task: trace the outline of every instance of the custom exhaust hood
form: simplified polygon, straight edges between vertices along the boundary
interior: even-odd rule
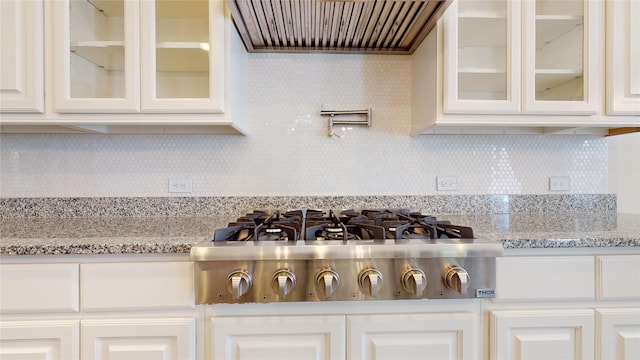
[[[227,0],[234,22],[248,52],[336,52],[411,54],[421,43],[453,0],[423,1],[397,0],[388,1],[368,0],[335,1],[331,0]]]

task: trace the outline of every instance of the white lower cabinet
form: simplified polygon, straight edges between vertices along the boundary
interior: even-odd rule
[[[24,320],[0,322],[0,360],[16,360],[35,359],[58,360],[96,359],[105,360],[181,360],[196,359],[196,318],[151,318],[117,319],[65,320]]]
[[[244,360],[251,359],[270,360],[293,359],[297,360],[318,359],[330,360],[351,359],[355,360],[436,359],[473,359],[480,358],[478,344],[480,330],[478,314],[470,312],[445,312],[441,313],[424,313],[329,315],[235,316],[219,316],[210,318],[210,333],[207,343],[207,359],[222,360]]]
[[[394,359],[640,359],[640,319],[639,254],[630,252],[621,255],[537,256],[506,256],[497,259],[497,298],[471,301],[332,302],[195,306],[192,262],[174,257],[164,261],[136,257],[110,258],[109,262],[84,261],[45,264],[33,262],[15,263],[4,260],[0,270],[0,359],[129,360],[160,359],[164,360],[323,359],[327,360]]]
[[[182,359],[196,359],[196,322],[194,318],[146,318],[144,319],[99,319],[82,321],[82,359],[119,360],[131,360],[138,359],[151,360]]]
[[[208,342],[208,359],[228,359],[241,360],[254,359],[258,360],[275,359],[279,360],[286,359],[296,360],[315,359],[345,359],[345,317],[341,315],[328,315],[326,316],[261,316],[239,317],[216,317],[211,319],[211,338]]]
[[[79,338],[79,321],[75,320],[53,320],[41,321],[25,320],[23,321],[6,321],[0,322],[0,359],[5,360],[43,359],[52,360],[78,360]]]
[[[640,261],[640,254],[623,254],[617,255],[583,256],[509,256],[497,259],[497,299],[485,303],[489,320],[489,359],[496,359],[640,359]]]
[[[62,263],[3,263],[0,267],[0,360],[30,360],[34,359],[65,360],[192,360],[197,359],[197,315],[193,298],[193,271],[191,261],[119,261],[114,258],[114,262]]]
[[[472,313],[436,313],[432,314],[362,315],[353,315],[347,317],[349,339],[348,344],[349,359],[364,359],[387,360],[403,359],[407,360],[416,359],[466,359],[479,358],[477,345],[479,329],[477,316]]]
[[[490,359],[594,359],[594,311],[589,309],[577,309],[575,310],[514,310],[492,311],[490,318]]]

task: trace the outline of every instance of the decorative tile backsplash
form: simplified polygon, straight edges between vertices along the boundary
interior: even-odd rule
[[[248,103],[249,123],[247,136],[211,135],[104,135],[80,134],[0,134],[0,196],[4,198],[23,197],[151,197],[176,196],[311,196],[549,194],[549,176],[570,176],[570,194],[595,194],[608,192],[608,146],[605,138],[588,136],[522,135],[443,135],[410,137],[411,57],[374,55],[274,54],[250,54]],[[373,111],[373,127],[336,127],[336,132],[343,138],[328,137],[327,118],[319,116],[320,109],[354,110],[371,107]],[[193,192],[186,194],[168,194],[168,178],[192,178]],[[458,191],[446,192],[436,191],[436,176],[457,176]]]

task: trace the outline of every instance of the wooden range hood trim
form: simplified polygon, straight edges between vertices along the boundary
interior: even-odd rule
[[[405,54],[412,54],[435,26],[438,20],[453,0],[432,0],[428,1],[392,0],[333,1],[321,0],[226,0],[238,31],[248,52],[298,52]]]
[[[608,130],[608,136],[612,136],[626,134],[631,133],[640,132],[640,127],[624,127],[622,128],[612,128]]]

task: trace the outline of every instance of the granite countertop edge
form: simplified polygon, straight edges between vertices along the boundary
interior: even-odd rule
[[[152,238],[106,238],[98,239],[94,238],[88,239],[79,238],[69,239],[57,239],[53,242],[49,239],[20,239],[20,241],[13,240],[9,242],[3,240],[0,246],[0,256],[41,255],[87,255],[110,254],[184,254],[190,252],[191,247],[203,240],[194,238],[154,237]],[[627,237],[597,238],[572,238],[568,237],[551,239],[537,238],[506,238],[495,240],[502,244],[504,249],[551,249],[640,247],[640,238]]]
[[[159,217],[155,218],[100,218],[66,219],[4,219],[0,231],[0,256],[43,255],[145,254],[188,254],[192,246],[210,237],[215,229],[223,226],[220,219],[203,217]],[[453,222],[473,226],[476,238],[499,242],[505,250],[519,249],[640,248],[640,215],[633,215],[612,213],[606,216],[586,214],[571,215],[568,226],[561,222],[555,223],[552,228],[542,231],[540,225],[555,219],[554,215],[518,216],[506,214],[478,217],[470,214],[445,216]]]
[[[132,238],[104,238],[97,242],[95,238],[87,239],[80,238],[68,239],[56,239],[55,244],[48,239],[21,239],[21,241],[3,242],[0,246],[0,256],[49,255],[62,255],[141,254],[188,254],[193,246],[202,240],[189,238],[181,239],[157,237],[133,240]],[[537,239],[525,238],[507,238],[498,240],[505,250],[512,249],[565,249],[588,248],[628,248],[640,247],[640,238],[612,237],[614,238],[590,238],[586,239],[572,238]]]

